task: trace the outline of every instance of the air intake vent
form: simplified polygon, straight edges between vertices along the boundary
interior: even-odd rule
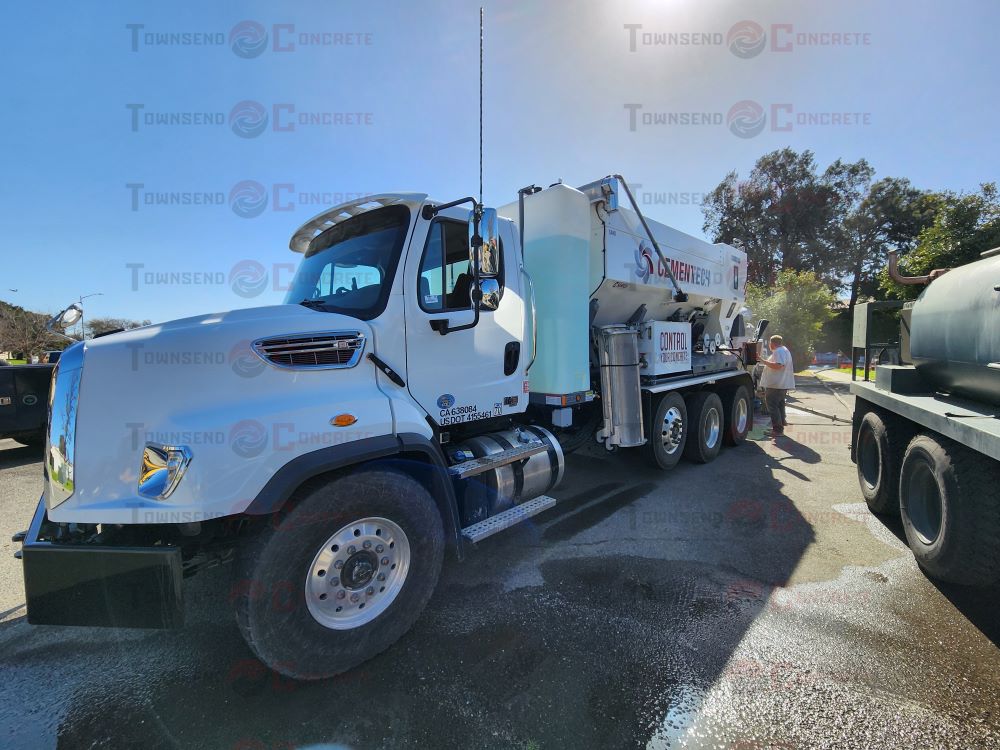
[[[360,359],[365,343],[365,335],[356,331],[338,331],[330,332],[286,335],[257,340],[252,344],[256,354],[269,363],[282,368],[297,369],[323,369],[346,368],[355,366]]]

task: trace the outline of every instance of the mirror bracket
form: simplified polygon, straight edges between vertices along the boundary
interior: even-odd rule
[[[452,202],[436,205],[431,205],[427,204],[423,206],[421,213],[422,218],[429,221],[435,217],[440,211],[470,202],[474,205],[478,205],[474,197],[466,197]]]

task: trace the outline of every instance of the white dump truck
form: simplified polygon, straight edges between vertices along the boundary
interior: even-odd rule
[[[95,338],[68,348],[59,362],[50,395],[43,496],[28,530],[20,535],[29,623],[174,628],[182,623],[184,579],[212,565],[234,562],[233,601],[240,629],[253,652],[268,666],[295,679],[319,679],[342,672],[391,646],[417,619],[435,587],[446,549],[461,559],[468,545],[547,510],[557,502],[548,495],[564,475],[564,453],[596,439],[607,451],[643,450],[655,466],[670,470],[683,455],[699,463],[713,460],[723,443],[740,444],[752,425],[751,380],[747,371],[758,350],[743,326],[746,253],[726,244],[712,244],[644,218],[624,180],[616,175],[576,188],[562,184],[522,189],[513,204],[488,210],[471,198],[440,204],[421,194],[380,194],[337,206],[304,223],[289,243],[301,259],[284,304],[194,317]]]

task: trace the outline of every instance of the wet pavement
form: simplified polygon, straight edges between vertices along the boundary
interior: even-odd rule
[[[608,456],[595,446],[571,456],[555,509],[485,541],[463,563],[447,560],[437,592],[415,628],[390,650],[344,676],[322,683],[296,684],[262,668],[243,644],[228,609],[229,569],[212,570],[189,581],[187,625],[177,632],[31,627],[24,622],[23,589],[9,534],[26,526],[40,488],[40,467],[28,450],[0,440],[0,745],[6,748],[65,747],[291,748],[328,743],[354,748],[604,748],[644,746],[654,748],[1000,748],[1000,590],[963,590],[934,584],[921,574],[900,539],[900,528],[871,517],[861,499],[849,453],[850,429],[794,407],[849,417],[851,400],[844,387],[805,378],[790,405],[788,438],[772,444],[760,436],[704,466],[685,464],[666,474],[648,469],[638,455]]]

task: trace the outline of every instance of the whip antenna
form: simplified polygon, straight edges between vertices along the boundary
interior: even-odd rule
[[[480,16],[479,75],[479,202],[482,206],[483,198],[483,54],[484,32],[484,9],[481,5],[480,10]]]

